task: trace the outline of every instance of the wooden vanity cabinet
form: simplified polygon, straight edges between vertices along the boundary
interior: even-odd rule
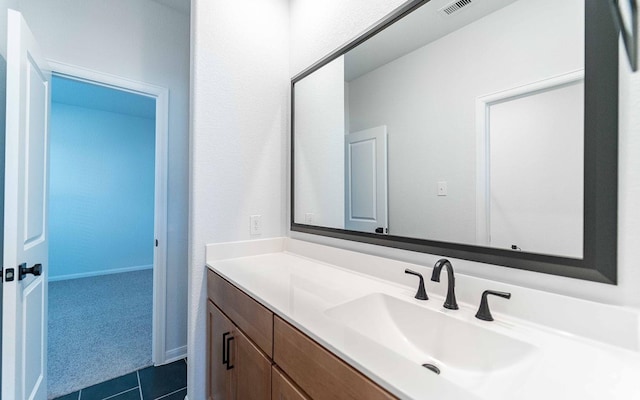
[[[215,304],[222,312],[260,348],[267,356],[272,357],[273,335],[273,313],[236,287],[218,275],[209,270],[207,281],[207,291],[209,300]]]
[[[275,364],[272,371],[272,400],[312,400],[303,393],[301,389],[290,380]]]
[[[233,332],[235,328],[234,324],[227,318],[223,314],[211,301],[207,301],[207,343],[207,396],[208,400],[229,399],[233,399],[233,377],[231,370],[227,370],[225,363],[226,340],[229,334]]]
[[[208,316],[207,320],[208,330],[208,384],[207,397],[211,400],[239,399],[246,400],[271,400],[271,373],[272,361],[227,318],[212,302],[208,301],[207,308]]]
[[[390,400],[395,398],[387,392],[304,334],[280,318],[275,317],[274,326],[274,361],[298,386],[314,399],[377,400]]]
[[[361,400],[387,400],[396,398],[294,327],[274,314],[245,293],[209,269],[207,281],[208,300],[207,307],[207,400],[225,400],[229,399],[248,400]]]
[[[272,371],[272,361],[267,357],[240,331],[237,328],[234,332],[236,339],[236,352],[233,358],[236,370],[235,395],[233,398],[241,400],[267,400],[271,399]]]
[[[207,400],[226,400],[230,399],[249,400],[271,400],[271,367],[273,363],[271,359],[273,340],[273,313],[215,273],[209,270],[207,281],[208,300],[207,305],[207,375]]]

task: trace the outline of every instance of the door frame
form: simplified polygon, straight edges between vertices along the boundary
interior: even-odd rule
[[[154,248],[153,273],[153,311],[152,334],[152,361],[154,365],[160,365],[167,362],[166,350],[166,298],[167,223],[168,193],[167,189],[168,171],[168,130],[169,108],[169,90],[166,88],[105,73],[52,60],[47,60],[53,75],[146,96],[156,99],[155,126],[155,156],[154,237],[158,244]]]
[[[493,105],[570,85],[583,81],[585,76],[584,68],[572,71],[493,93],[477,97],[476,102],[476,232],[476,246],[490,246],[491,220],[490,209],[491,205],[490,198],[491,194],[490,189],[491,182],[490,177],[490,146],[491,142],[490,133],[490,109]]]

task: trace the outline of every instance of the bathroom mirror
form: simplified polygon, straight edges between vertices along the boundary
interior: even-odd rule
[[[433,0],[409,2],[363,34],[292,79],[291,230],[602,282],[616,283],[618,36],[607,0]]]

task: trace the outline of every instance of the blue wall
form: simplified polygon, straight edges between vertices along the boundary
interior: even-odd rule
[[[66,100],[60,93],[75,89],[54,76],[52,91],[53,99],[50,123],[50,211],[49,215],[50,259],[50,279],[61,279],[114,272],[123,269],[151,266],[153,262],[155,119],[107,111],[101,105],[93,105],[104,109],[87,108],[58,102]],[[136,95],[141,100],[155,104],[155,100]]]

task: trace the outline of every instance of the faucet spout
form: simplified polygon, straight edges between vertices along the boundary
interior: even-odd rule
[[[440,277],[442,268],[446,266],[448,281],[448,287],[446,299],[444,305],[445,308],[455,310],[459,309],[455,295],[455,279],[453,267],[451,263],[446,259],[439,259],[434,266],[432,275],[431,280],[435,282],[440,282]]]

